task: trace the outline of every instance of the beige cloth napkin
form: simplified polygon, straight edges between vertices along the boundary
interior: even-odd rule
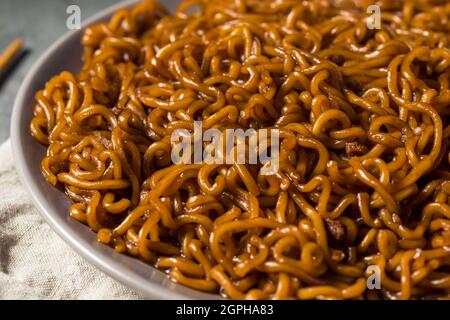
[[[9,140],[0,146],[0,299],[136,299],[141,298],[138,294],[103,273],[87,262],[60,239],[43,220],[38,211],[33,205],[27,192],[20,182],[13,163],[11,148]]]

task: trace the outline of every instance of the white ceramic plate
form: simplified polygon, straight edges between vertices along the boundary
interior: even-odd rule
[[[164,273],[134,258],[114,252],[112,248],[98,243],[95,234],[86,226],[69,217],[67,210],[71,202],[64,193],[50,186],[43,177],[40,170],[40,161],[45,153],[45,148],[31,137],[29,126],[32,116],[32,106],[35,92],[43,87],[48,79],[66,69],[77,74],[81,66],[82,48],[80,44],[83,30],[86,26],[101,21],[106,20],[120,7],[131,6],[134,2],[123,2],[102,11],[85,22],[83,29],[70,32],[61,38],[49,48],[35,64],[24,80],[17,95],[14,106],[11,127],[11,138],[14,158],[18,173],[23,183],[27,188],[33,201],[49,224],[69,245],[90,262],[109,275],[139,292],[146,297],[157,299],[218,299],[218,295],[204,293],[176,284],[169,280]],[[166,7],[173,10],[178,0],[166,0],[162,1]]]

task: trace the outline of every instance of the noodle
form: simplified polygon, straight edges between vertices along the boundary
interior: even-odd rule
[[[130,9],[119,9],[110,20],[87,28],[83,37],[84,63],[78,77],[66,71],[50,79],[36,95],[30,133],[48,149],[41,165],[44,176],[53,186],[62,186],[73,202],[68,214],[96,231],[99,241],[166,271],[171,280],[195,289],[219,294],[232,299],[413,299],[450,297],[450,153],[448,148],[450,103],[450,4],[443,0],[368,1],[320,0],[305,1],[283,0],[184,0],[172,16],[157,2],[148,0]],[[279,171],[270,175],[260,174],[264,164],[171,163],[171,134],[178,129],[194,130],[194,121],[202,120],[204,129],[280,129]],[[381,29],[368,29],[366,8],[373,3],[381,7]],[[370,267],[379,269],[381,288],[369,289]]]

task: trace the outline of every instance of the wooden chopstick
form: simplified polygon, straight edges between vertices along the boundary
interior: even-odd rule
[[[5,71],[9,64],[14,58],[21,50],[23,47],[23,40],[18,38],[18,39],[14,40],[0,56],[0,73],[2,73]]]

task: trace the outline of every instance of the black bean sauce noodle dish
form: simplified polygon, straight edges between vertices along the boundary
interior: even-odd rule
[[[194,0],[182,1],[173,14],[154,0],[144,0],[133,7],[116,11],[109,21],[87,27],[81,40],[84,48],[82,68],[77,75],[65,71],[49,80],[36,95],[30,134],[47,149],[40,164],[43,175],[50,184],[64,191],[73,202],[67,213],[96,232],[98,241],[121,253],[133,256],[165,272],[173,282],[231,299],[441,299],[450,298],[450,85],[450,4],[447,0],[358,1],[320,0]],[[279,167],[268,175],[262,173],[268,162],[173,163],[171,135],[180,128],[192,134],[200,121],[203,130],[214,129],[221,134],[228,130],[277,129],[279,133]]]

